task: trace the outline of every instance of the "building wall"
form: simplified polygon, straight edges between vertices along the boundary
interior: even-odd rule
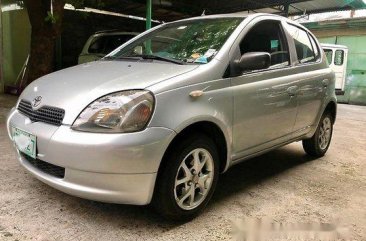
[[[27,13],[25,9],[21,9],[11,8],[8,6],[15,6],[15,1],[1,1],[1,8],[2,9],[1,16],[1,20],[2,30],[1,34],[2,42],[2,57],[1,61],[2,67],[2,81],[4,85],[14,85],[16,82],[18,76],[21,71],[29,52],[30,42],[30,33],[31,29]]]
[[[356,19],[339,22],[331,21],[326,23],[318,24],[311,23],[307,26],[318,38],[321,43],[338,44],[347,46],[349,49],[345,90],[345,94],[337,96],[339,102],[353,104],[366,105],[366,19]]]
[[[0,94],[3,93],[4,89],[4,85],[3,80],[4,80],[3,75],[3,68],[2,64],[3,56],[2,50],[3,52],[2,45],[2,17],[1,4],[1,0],[0,1]]]

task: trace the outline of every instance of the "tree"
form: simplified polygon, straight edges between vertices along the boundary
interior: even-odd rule
[[[54,70],[55,54],[55,46],[57,38],[61,35],[64,12],[64,6],[66,2],[71,4],[76,8],[83,8],[85,5],[93,7],[104,7],[103,0],[23,0],[27,10],[30,22],[32,28],[31,33],[30,56],[28,64],[28,75],[26,84],[30,83],[34,80],[53,71]],[[52,3],[52,12],[51,9],[51,1]]]
[[[56,39],[60,36],[65,2],[64,0],[53,0],[52,3],[53,12],[51,12],[51,0],[23,0],[27,10],[30,22],[32,28],[31,33],[30,56],[28,64],[28,77],[26,82],[27,84],[40,77],[53,71],[55,55],[55,47]]]

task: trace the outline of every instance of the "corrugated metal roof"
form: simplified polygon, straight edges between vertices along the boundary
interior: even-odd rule
[[[211,14],[228,13],[247,11],[262,12],[284,14],[285,6],[290,4],[289,11],[289,15],[300,15],[304,13],[315,13],[329,11],[366,8],[366,4],[361,0],[314,0],[310,1],[306,0],[230,0],[226,1],[220,0],[153,0],[153,17],[158,20],[169,21],[194,16],[199,16],[204,10],[207,15]],[[109,0],[103,2],[104,5],[103,10],[144,17],[145,16],[146,8],[146,0]],[[91,0],[85,0],[86,4]]]

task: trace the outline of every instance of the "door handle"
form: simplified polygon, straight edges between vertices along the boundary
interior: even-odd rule
[[[328,87],[329,83],[329,79],[325,79],[321,81],[323,82],[322,83],[323,87]]]
[[[290,86],[286,91],[289,95],[290,96],[292,97],[296,95],[298,90],[298,86]]]

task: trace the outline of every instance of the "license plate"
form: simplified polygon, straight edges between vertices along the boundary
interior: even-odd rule
[[[27,155],[35,159],[36,157],[36,136],[20,129],[15,127],[12,127],[12,134],[13,140],[18,150]]]

